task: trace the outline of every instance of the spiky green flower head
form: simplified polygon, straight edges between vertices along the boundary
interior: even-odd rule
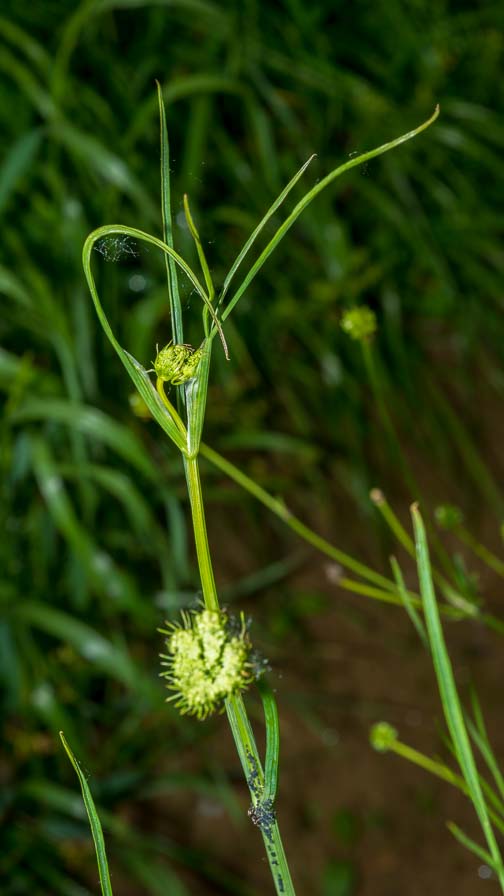
[[[397,740],[398,736],[397,730],[387,722],[379,722],[372,726],[370,733],[370,741],[373,748],[379,752],[388,752],[393,746]]]
[[[251,661],[251,644],[243,614],[238,619],[230,619],[224,611],[201,609],[182,613],[182,624],[167,623],[167,629],[161,631],[168,636],[166,640],[167,654],[162,656],[162,664],[168,668],[160,674],[167,679],[168,688],[175,692],[168,700],[173,701],[182,714],[196,715],[201,720],[222,707],[225,699],[244,690],[255,678],[254,665]]]
[[[181,385],[187,382],[195,376],[204,352],[203,346],[195,350],[191,345],[183,344],[176,344],[170,343],[159,351],[154,362],[154,370],[158,378],[165,382],[175,385]]]
[[[368,306],[362,306],[350,309],[344,312],[341,321],[341,328],[353,339],[361,342],[370,340],[376,332],[377,326],[376,315]]]

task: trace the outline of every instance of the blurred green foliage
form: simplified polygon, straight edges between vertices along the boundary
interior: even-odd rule
[[[232,363],[217,352],[205,439],[265,473],[264,452],[273,452],[268,483],[307,513],[328,501],[328,486],[350,494],[358,512],[369,516],[367,491],[376,482],[415,498],[379,412],[378,389],[405,457],[423,488],[473,510],[484,505],[494,521],[503,519],[498,452],[479,430],[482,407],[492,412],[503,392],[500,222],[494,199],[502,185],[502,9],[496,4],[378,1],[300,3],[110,0],[24,4],[4,0],[0,22],[0,212],[3,218],[0,264],[0,386],[4,400],[0,437],[2,539],[0,543],[0,674],[2,681],[2,893],[85,894],[95,889],[85,816],[56,736],[62,728],[95,776],[94,791],[117,870],[147,893],[160,893],[172,873],[171,893],[185,893],[183,868],[210,892],[247,893],[245,885],[206,854],[188,848],[173,819],[147,833],[145,804],[155,783],[157,798],[186,786],[221,801],[236,816],[230,789],[205,753],[195,775],[173,773],[172,758],[206,737],[206,729],[180,721],[164,704],[156,679],[159,638],[154,630],[166,614],[193,599],[196,579],[186,532],[180,464],[159,430],[131,412],[128,380],[97,327],[85,286],[79,253],[91,228],[116,220],[160,234],[159,147],[155,78],[162,83],[171,137],[177,248],[191,259],[192,243],[182,219],[182,194],[187,191],[217,282],[278,191],[313,151],[319,155],[304,177],[306,187],[354,153],[364,151],[422,122],[440,102],[442,118],[420,139],[341,179],[309,209],[252,286],[226,330]],[[119,340],[147,366],[170,333],[162,260],[128,242],[108,248],[97,266],[108,316]],[[364,303],[378,319],[371,366],[340,326],[343,312]],[[291,562],[277,571],[258,526],[253,549],[260,549],[257,579],[241,587],[245,595],[290,572]],[[336,865],[327,873],[324,891],[353,892],[353,872]],[[251,503],[216,480],[207,494],[216,501]]]

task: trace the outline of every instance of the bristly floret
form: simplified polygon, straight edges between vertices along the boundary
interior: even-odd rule
[[[254,679],[254,668],[250,659],[251,645],[243,615],[238,626],[230,620],[225,612],[202,609],[182,613],[182,624],[167,623],[167,629],[161,631],[168,636],[166,640],[167,654],[162,656],[162,664],[168,668],[160,674],[167,679],[167,687],[175,693],[167,700],[173,700],[182,714],[190,714],[202,719],[221,708],[225,699],[245,689]]]
[[[377,327],[377,322],[375,313],[369,307],[362,305],[348,310],[343,313],[341,321],[341,328],[353,339],[360,342],[369,341],[375,334]]]

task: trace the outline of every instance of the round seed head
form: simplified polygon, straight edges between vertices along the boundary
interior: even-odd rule
[[[239,628],[230,625],[225,612],[203,609],[183,614],[182,624],[168,624],[166,644],[167,652],[161,664],[168,668],[160,674],[167,679],[169,689],[175,693],[168,700],[174,700],[181,713],[193,715],[203,719],[221,707],[225,699],[245,689],[254,679],[253,665],[250,660],[251,645],[243,617]]]
[[[373,748],[379,752],[386,752],[390,750],[396,741],[398,736],[397,730],[392,726],[385,722],[379,722],[372,726],[370,733],[370,741]]]
[[[154,370],[158,378],[164,382],[168,382],[174,385],[181,385],[194,377],[203,354],[203,350],[201,347],[196,350],[190,345],[178,344],[170,344],[159,351],[154,362]]]
[[[376,315],[371,309],[366,306],[363,306],[345,311],[342,317],[341,324],[342,329],[353,339],[357,341],[367,341],[375,334],[377,327]]]

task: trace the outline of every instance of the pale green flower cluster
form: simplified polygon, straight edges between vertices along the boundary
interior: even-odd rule
[[[360,306],[346,311],[342,316],[341,325],[342,329],[353,339],[357,341],[362,341],[369,340],[374,334],[377,328],[376,315],[368,306]]]
[[[201,347],[195,350],[192,346],[184,344],[174,344],[170,343],[159,351],[154,362],[154,370],[158,378],[165,382],[175,385],[181,385],[195,377],[200,362],[203,356],[203,350]]]
[[[250,655],[251,647],[243,615],[237,632],[231,630],[228,617],[223,611],[201,610],[182,614],[183,625],[168,624],[166,643],[169,655],[162,655],[162,665],[167,666],[167,671],[161,674],[168,680],[168,687],[175,692],[171,699],[183,714],[191,714],[203,719],[220,707],[225,699],[247,687],[254,678]]]

